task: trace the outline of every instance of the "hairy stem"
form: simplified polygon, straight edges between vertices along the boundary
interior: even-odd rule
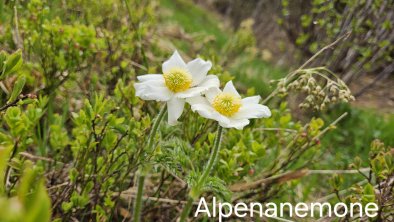
[[[144,174],[140,174],[142,175],[139,175],[137,183],[137,193],[134,204],[134,208],[133,221],[140,221],[141,215],[142,206],[143,202],[142,200],[144,188],[145,175]]]
[[[220,150],[221,140],[223,132],[223,128],[219,125],[214,143],[214,146],[211,152],[209,160],[207,165],[203,172],[203,173],[195,187],[192,187],[189,196],[188,200],[183,210],[180,218],[180,222],[185,222],[188,216],[193,205],[193,201],[199,197],[201,193],[201,188],[205,183],[213,168],[214,167]]]
[[[185,206],[184,207],[184,208],[181,214],[180,221],[181,222],[187,221],[185,220],[187,219],[191,209],[193,205],[193,200],[194,202],[193,198],[189,197]]]
[[[139,222],[141,217],[142,201],[144,186],[144,184],[147,168],[146,166],[142,165],[139,170],[139,172],[137,184],[137,192],[134,205],[133,214],[133,221],[135,222]],[[151,152],[153,148],[154,140],[154,139],[156,135],[160,124],[163,119],[165,114],[167,110],[167,106],[165,104],[160,111],[157,117],[153,123],[152,128],[149,135],[148,142],[146,148],[143,152],[147,152],[145,151]]]
[[[204,170],[202,176],[199,181],[198,185],[203,185],[211,172],[216,162],[216,160],[218,156],[220,148],[223,129],[221,126],[218,126],[217,134],[214,142],[214,146],[209,159],[207,167]]]

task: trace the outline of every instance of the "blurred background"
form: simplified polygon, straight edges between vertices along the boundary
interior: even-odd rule
[[[219,12],[235,29],[246,19],[254,19],[253,30],[256,37],[257,45],[266,56],[265,58],[275,65],[291,67],[305,60],[315,54],[318,50],[348,33],[349,37],[339,44],[314,61],[314,65],[327,67],[342,77],[345,82],[350,85],[357,100],[354,104],[363,107],[367,107],[392,112],[394,107],[394,94],[391,85],[393,85],[392,76],[394,72],[393,51],[394,34],[393,30],[394,14],[392,1],[326,1],[322,0],[306,1],[299,0],[293,1],[235,1],[218,0],[216,1],[194,1]]]
[[[88,221],[124,221],[130,218],[135,184],[136,168],[146,161],[154,161],[155,165],[146,186],[146,194],[151,200],[144,203],[144,221],[175,221],[182,209],[178,200],[187,200],[188,188],[206,163],[213,138],[214,124],[187,111],[180,120],[183,124],[173,127],[162,124],[160,130],[163,140],[153,158],[142,155],[152,119],[160,109],[157,103],[143,101],[134,96],[134,83],[138,75],[161,72],[161,65],[176,48],[187,61],[196,57],[211,60],[214,65],[210,73],[218,75],[222,83],[233,79],[242,94],[246,96],[258,94],[265,98],[271,98],[267,104],[273,112],[272,118],[252,121],[243,131],[228,130],[207,197],[217,196],[224,200],[292,202],[317,200],[379,202],[380,206],[387,205],[385,213],[388,219],[393,212],[394,80],[394,1],[374,0],[100,0],[0,0],[0,104],[0,221]],[[329,101],[323,108],[298,106],[309,94],[287,90],[270,97],[280,86],[282,79],[313,57],[307,68],[326,66],[331,72],[323,70],[340,85],[348,85],[356,100]],[[238,191],[232,186],[272,177],[281,178],[252,189]],[[388,187],[375,196],[375,188],[382,184]],[[336,121],[345,112],[347,116]]]

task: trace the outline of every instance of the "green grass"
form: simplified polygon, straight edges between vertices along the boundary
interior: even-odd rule
[[[279,79],[285,76],[288,72],[284,68],[276,67],[264,61],[259,58],[245,56],[239,59],[239,61],[231,66],[229,71],[235,76],[237,80],[241,82],[246,88],[253,87],[256,91],[256,92],[264,97],[268,95],[274,88],[269,84],[271,80]]]
[[[182,27],[187,33],[196,33],[204,35],[211,35],[215,37],[217,47],[219,48],[223,47],[227,40],[229,32],[219,26],[221,22],[217,16],[202,8],[198,6],[191,1],[183,0],[160,0],[161,6],[168,10],[170,14],[162,17],[164,22],[170,22],[175,23]]]
[[[348,111],[348,116],[337,125],[337,129],[326,134],[326,135],[323,139],[322,143],[327,150],[327,161],[325,162],[333,163],[338,168],[346,168],[353,160],[357,156],[361,157],[365,162],[368,157],[370,143],[375,139],[379,139],[387,145],[394,146],[394,138],[393,134],[394,130],[394,115],[390,114],[382,115],[371,109],[363,109],[352,107],[346,103],[335,107],[323,116],[326,122],[332,122],[337,117],[343,113]],[[326,166],[333,168],[331,163],[330,166]]]

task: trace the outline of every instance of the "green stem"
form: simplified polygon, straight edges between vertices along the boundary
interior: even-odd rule
[[[167,110],[167,106],[165,103],[161,109],[158,115],[153,124],[152,129],[149,136],[148,140],[147,149],[148,151],[152,151],[153,147],[153,142],[160,124],[163,119],[165,114]]]
[[[180,218],[180,222],[183,222],[187,220],[185,219],[187,219],[191,209],[193,205],[193,200],[194,202],[193,198],[189,197],[187,202],[183,210]]]
[[[140,221],[140,217],[142,208],[143,201],[142,200],[144,188],[144,185],[145,175],[141,174],[140,176],[139,174],[137,185],[137,195],[135,199],[134,206],[133,222],[134,221]]]
[[[209,159],[207,167],[205,168],[201,178],[200,179],[198,184],[202,186],[205,182],[210,173],[211,173],[212,169],[214,166],[220,150],[221,141],[223,130],[224,129],[220,126],[218,126],[217,134],[214,142],[214,146]]]
[[[189,198],[183,210],[180,218],[180,222],[185,222],[188,216],[193,205],[193,201],[199,197],[201,193],[201,188],[205,183],[213,168],[215,166],[216,160],[219,154],[222,136],[223,132],[223,128],[219,125],[214,143],[214,146],[211,152],[210,157],[208,161],[207,167],[204,169],[203,173],[195,187],[192,187],[190,192],[189,194]]]
[[[133,213],[133,221],[135,222],[139,222],[141,218],[142,200],[144,188],[144,184],[147,168],[143,165],[140,166],[137,184],[137,192],[134,205]],[[160,124],[163,119],[165,114],[167,110],[167,106],[165,104],[160,111],[157,117],[153,123],[153,125],[149,135],[147,146],[145,150],[142,152],[147,152],[145,151],[151,152],[153,148],[154,140],[154,139],[156,135]]]

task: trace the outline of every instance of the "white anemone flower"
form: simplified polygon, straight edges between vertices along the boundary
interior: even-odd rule
[[[257,96],[247,97],[243,99],[241,97],[233,85],[232,81],[228,81],[222,92],[219,88],[213,88],[205,93],[205,97],[199,96],[188,99],[187,100],[191,105],[191,109],[198,112],[202,117],[215,120],[219,122],[219,125],[225,128],[232,128],[241,129],[250,123],[249,119],[255,118],[270,117],[271,113],[270,109],[266,106],[259,104],[261,97]]]
[[[135,83],[136,96],[137,96],[144,100],[148,100],[163,101],[167,102],[168,114],[168,121],[169,125],[176,125],[178,119],[182,114],[186,98],[188,98],[200,95],[211,88],[219,87],[220,83],[216,75],[207,75],[213,64],[209,61],[205,61],[199,58],[192,60],[186,64],[177,51],[175,51],[171,57],[161,65],[163,74],[148,74],[136,77],[141,82]]]

